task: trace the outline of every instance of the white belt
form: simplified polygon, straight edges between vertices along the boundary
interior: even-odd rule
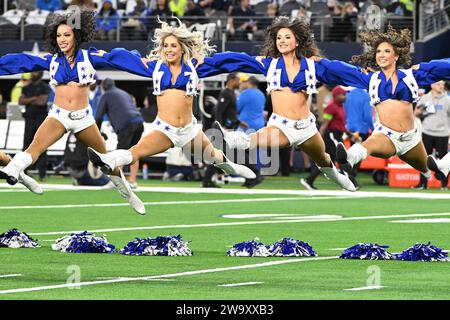
[[[312,113],[308,118],[304,119],[296,120],[289,119],[277,114],[273,113],[271,116],[271,120],[274,121],[278,122],[289,127],[292,127],[298,130],[304,129],[308,127],[316,122],[316,118]]]
[[[84,109],[72,111],[67,110],[59,107],[55,105],[52,105],[49,111],[49,112],[57,114],[63,116],[65,116],[72,120],[80,120],[92,113],[92,110],[90,106]]]
[[[389,129],[379,123],[375,125],[375,132],[373,133],[381,133],[389,137],[390,138],[395,139],[401,141],[408,141],[412,139],[417,133],[419,128],[415,128],[406,132],[399,132]]]

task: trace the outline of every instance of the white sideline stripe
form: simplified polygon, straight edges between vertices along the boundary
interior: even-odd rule
[[[173,225],[140,227],[120,228],[109,229],[87,230],[92,233],[103,232],[129,231],[142,230],[154,230],[159,229],[182,228],[212,227],[234,226],[243,225],[268,224],[304,223],[311,222],[343,221],[360,220],[390,219],[393,218],[421,217],[438,216],[450,216],[450,212],[446,213],[424,214],[396,215],[374,216],[347,217],[347,218],[312,219],[284,220],[255,221],[233,222],[204,224],[182,225]],[[31,235],[57,235],[61,234],[64,235],[72,233],[77,233],[85,230],[77,230],[75,231],[60,231],[52,232],[30,233],[27,234]]]
[[[403,220],[389,221],[392,223],[450,223],[450,218],[438,218],[434,219],[417,219],[407,220]]]
[[[220,268],[200,270],[176,273],[151,276],[122,278],[107,280],[92,281],[75,283],[67,283],[56,285],[22,288],[4,290],[0,290],[0,294],[5,294],[29,292],[47,290],[66,288],[84,286],[105,284],[125,282],[136,281],[144,281],[156,279],[177,277],[182,276],[196,275],[203,274],[237,270],[248,269],[291,263],[295,263],[313,261],[336,259],[339,258],[336,256],[329,257],[301,258],[277,261],[273,261],[262,263]]]
[[[15,277],[19,277],[23,275],[21,274],[9,274],[5,275],[0,275],[0,278],[4,278]]]
[[[246,282],[242,283],[228,284],[223,284],[217,286],[219,287],[230,287],[245,286],[250,285],[261,284],[264,282]]]
[[[352,192],[343,190],[293,190],[252,189],[204,188],[170,187],[139,187],[133,191],[137,193],[142,192],[180,193],[209,194],[227,194],[276,195],[290,195],[313,196],[347,196],[351,195],[352,198],[383,197],[390,198],[403,198],[426,199],[445,199],[450,200],[450,193],[431,193],[409,192],[401,192],[389,191],[385,192],[363,191]],[[40,186],[46,191],[53,191],[76,190],[80,191],[87,190],[112,190],[108,188],[65,185],[49,184],[41,184]],[[10,189],[13,188],[5,183],[0,185],[0,188],[5,187]],[[12,186],[18,190],[9,190],[9,192],[17,192],[21,187]],[[28,192],[26,189],[23,190]]]
[[[367,286],[365,287],[354,288],[348,289],[342,289],[345,291],[356,291],[371,290],[384,288],[386,286]]]
[[[96,279],[101,280],[118,279],[130,279],[130,277],[96,277]],[[148,279],[145,281],[161,281],[166,282],[175,281],[175,279],[160,279],[157,278],[153,279]]]
[[[333,199],[337,199],[336,197],[313,197],[307,198],[293,197],[288,198],[255,198],[235,199],[213,200],[198,200],[176,201],[154,202],[144,202],[145,206],[171,205],[206,204],[226,203],[247,202],[261,202],[284,201],[299,201],[312,200]],[[24,209],[50,209],[73,208],[96,207],[126,207],[130,206],[129,203],[106,203],[104,204],[80,204],[58,205],[29,206],[0,206],[0,210],[3,209],[7,210]],[[350,197],[340,197],[339,199],[348,198]]]

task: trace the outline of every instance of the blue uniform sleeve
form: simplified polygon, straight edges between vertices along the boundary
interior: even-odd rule
[[[316,73],[318,81],[326,84],[335,85],[340,85],[351,86],[366,89],[369,87],[371,72],[367,75],[362,72],[356,67],[347,63],[341,61],[335,60],[330,61],[330,60],[322,58],[320,62],[315,62],[316,69]]]
[[[420,63],[419,70],[413,70],[414,77],[419,85],[428,85],[436,82],[442,80],[450,80],[450,58],[446,58],[448,59],[435,60],[425,63]]]
[[[109,64],[109,66],[115,69],[129,72],[138,75],[145,77],[151,78],[154,68],[156,64],[156,61],[151,61],[145,66],[141,60],[141,55],[137,50],[129,51],[123,48],[116,48],[107,53],[105,53],[102,58]]]
[[[224,52],[222,53],[218,53],[210,57],[206,57],[203,64],[198,67],[196,71],[200,78],[211,76],[224,73],[238,72],[236,71],[258,74],[266,74],[271,58],[263,59],[262,63],[255,59],[257,58],[244,53],[232,52]]]
[[[16,54],[8,54],[0,58],[0,75],[7,75],[25,73],[34,71],[49,70],[52,57],[52,55],[48,54],[43,57],[26,54],[22,53]]]

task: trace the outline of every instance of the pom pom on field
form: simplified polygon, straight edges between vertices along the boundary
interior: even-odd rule
[[[141,256],[139,255],[154,256],[191,256],[194,254],[188,246],[187,247],[188,242],[181,239],[181,235],[177,236],[159,236],[155,238],[148,237],[144,239],[138,238],[135,240],[128,243],[120,252],[121,254],[128,255],[134,255]]]
[[[350,259],[373,260],[389,260],[393,259],[393,255],[386,250],[390,246],[381,246],[377,244],[371,244],[361,243],[347,249],[343,251],[340,257],[342,259]]]
[[[65,236],[56,240],[56,242],[52,245],[52,249],[56,251],[76,253],[115,253],[115,246],[108,243],[105,236],[101,237],[97,237],[93,234],[86,231],[79,233],[73,233],[70,235]]]
[[[443,250],[433,245],[429,242],[426,244],[421,244],[417,243],[413,246],[405,250],[401,253],[395,255],[396,260],[411,261],[424,261],[429,262],[434,261],[445,262],[449,262],[450,260],[447,253],[442,251]]]
[[[32,238],[27,234],[20,231],[15,228],[13,228],[4,233],[0,234],[0,247],[19,248],[33,248],[40,247],[36,240]]]

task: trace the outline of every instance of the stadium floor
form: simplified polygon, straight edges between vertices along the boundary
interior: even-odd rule
[[[0,248],[0,299],[137,299],[166,300],[178,299],[201,300],[259,299],[288,300],[315,299],[450,299],[449,263],[429,262],[343,260],[337,258],[344,249],[361,242],[389,245],[392,253],[400,252],[417,243],[431,243],[443,249],[449,250],[450,192],[435,190],[418,191],[407,189],[392,189],[374,184],[369,175],[361,174],[360,178],[363,188],[357,194],[342,191],[320,176],[316,184],[320,190],[316,192],[305,191],[298,183],[299,174],[288,177],[271,177],[254,189],[242,189],[237,184],[218,189],[199,189],[199,182],[181,182],[141,181],[136,193],[146,204],[147,216],[138,216],[114,190],[97,190],[90,188],[72,188],[68,178],[50,178],[44,186],[44,196],[36,196],[21,188],[11,188],[5,184],[0,184],[0,233],[15,227],[37,239],[42,247],[30,249]],[[77,254],[52,251],[51,244],[60,237],[83,229],[106,237],[119,250],[136,237],[181,234],[184,240],[188,240],[194,255],[189,257],[138,257],[115,254]],[[257,238],[266,245],[284,238],[289,237],[308,242],[319,255],[313,258],[285,258],[229,257],[225,254],[233,244]]]

